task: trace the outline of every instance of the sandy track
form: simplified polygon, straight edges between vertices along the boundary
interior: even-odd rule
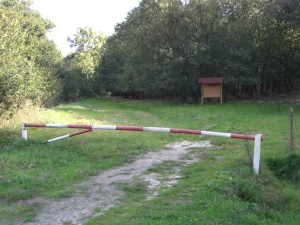
[[[148,153],[140,157],[134,161],[135,162],[105,171],[96,176],[90,178],[79,185],[76,192],[72,197],[56,200],[49,200],[42,198],[31,199],[27,204],[40,204],[41,208],[36,217],[34,222],[24,223],[27,225],[59,225],[68,224],[77,225],[85,222],[89,218],[103,214],[104,211],[116,205],[123,196],[125,194],[120,190],[116,184],[121,182],[130,183],[134,182],[135,177],[147,182],[149,191],[148,199],[155,197],[158,193],[158,189],[162,186],[166,186],[170,187],[177,183],[180,178],[180,168],[175,168],[174,173],[163,179],[159,173],[144,173],[150,168],[165,161],[174,161],[179,163],[184,166],[194,163],[200,160],[202,155],[198,153],[189,157],[185,157],[191,148],[205,148],[210,147],[210,141],[204,141],[193,143],[186,141],[171,144],[166,146],[161,151]]]

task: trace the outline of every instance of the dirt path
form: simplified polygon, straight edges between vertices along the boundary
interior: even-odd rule
[[[25,224],[28,225],[59,225],[70,224],[75,225],[84,223],[89,218],[100,215],[106,210],[116,205],[124,194],[115,183],[123,182],[130,183],[134,182],[134,178],[139,178],[147,182],[149,191],[148,199],[155,197],[158,193],[158,189],[163,186],[172,186],[177,183],[180,178],[180,167],[175,168],[174,173],[162,179],[161,174],[157,173],[144,173],[149,169],[155,165],[168,161],[172,161],[177,162],[184,166],[194,163],[200,160],[202,155],[200,151],[187,157],[191,148],[206,148],[211,146],[209,141],[205,141],[194,143],[184,141],[179,143],[175,143],[168,145],[162,150],[158,152],[150,152],[140,157],[131,164],[126,164],[122,166],[102,172],[97,176],[92,177],[78,186],[76,192],[72,197],[58,200],[50,200],[39,198],[31,200],[28,204],[40,204],[42,207],[34,221]]]

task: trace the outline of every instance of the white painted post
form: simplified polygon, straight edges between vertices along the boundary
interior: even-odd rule
[[[261,141],[262,136],[261,134],[257,134],[256,136],[255,134],[254,152],[253,157],[253,171],[255,175],[258,175],[259,171],[260,157]]]
[[[24,123],[22,123],[22,140],[26,141],[27,139],[27,131]]]

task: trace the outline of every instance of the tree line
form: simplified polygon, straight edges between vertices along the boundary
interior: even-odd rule
[[[117,26],[115,34],[108,39],[106,49],[102,58],[102,63],[98,70],[98,74],[107,88],[115,93],[133,97],[166,98],[183,98],[192,97],[196,101],[199,97],[199,86],[197,82],[199,77],[214,76],[221,76],[225,78],[225,97],[230,94],[237,97],[248,96],[252,97],[256,93],[266,95],[271,92],[279,93],[297,87],[300,67],[300,32],[299,28],[300,18],[300,2],[295,0],[195,0],[185,1],[177,0],[143,0],[138,7],[132,10],[125,21]]]
[[[300,2],[295,0],[150,0],[141,0],[140,4],[129,12],[125,21],[115,26],[115,32],[110,38],[101,33],[95,33],[91,28],[79,28],[76,34],[69,38],[69,43],[76,51],[63,58],[53,42],[45,35],[54,28],[54,24],[44,18],[37,12],[30,9],[31,2],[26,0],[0,0],[0,116],[12,113],[27,102],[38,105],[49,106],[60,101],[70,101],[85,97],[93,97],[108,93],[133,98],[152,98],[169,99],[180,98],[184,100],[191,98],[196,102],[199,98],[199,90],[198,77],[221,76],[225,78],[224,94],[237,97],[250,96],[288,91],[299,87],[300,55]]]

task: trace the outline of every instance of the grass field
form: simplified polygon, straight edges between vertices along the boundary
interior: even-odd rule
[[[86,100],[45,110],[35,110],[29,111],[13,121],[6,122],[1,128],[0,135],[0,224],[13,224],[17,221],[26,222],[33,221],[39,206],[22,204],[23,201],[39,196],[54,199],[72,196],[76,183],[100,172],[133,161],[137,156],[147,152],[160,150],[164,145],[177,141],[186,140],[195,142],[202,140],[211,140],[213,148],[204,150],[205,156],[201,161],[190,166],[182,168],[182,178],[178,184],[169,190],[162,189],[157,197],[147,201],[145,186],[139,181],[133,184],[121,185],[126,194],[119,204],[99,217],[93,218],[86,224],[255,224],[300,224],[300,178],[299,133],[300,121],[298,120],[300,107],[294,106],[295,116],[295,148],[292,152],[289,148],[289,104],[261,104],[231,103],[220,105],[209,104],[205,105],[176,104],[145,101],[130,101],[118,99],[103,98]],[[126,125],[168,127],[217,131],[221,132],[255,134],[262,133],[266,141],[262,142],[261,168],[259,176],[253,176],[246,147],[249,143],[252,154],[253,142],[225,138],[163,133],[110,131],[98,131],[42,146],[41,141],[73,132],[69,130],[45,129],[28,129],[28,142],[21,141],[21,121],[38,123],[93,124]],[[172,164],[158,168],[167,173]]]

